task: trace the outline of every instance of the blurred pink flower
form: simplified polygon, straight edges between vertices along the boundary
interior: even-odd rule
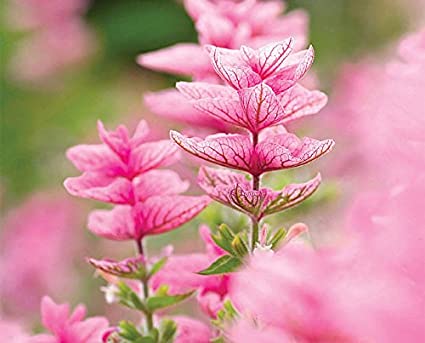
[[[78,305],[71,314],[70,309],[68,304],[57,305],[51,298],[46,296],[42,298],[41,307],[41,312],[43,324],[52,334],[39,334],[29,339],[28,343],[98,343],[102,341],[102,337],[109,325],[107,319],[103,317],[94,317],[84,320],[86,312],[84,305]]]
[[[210,328],[205,324],[197,320],[188,317],[182,316],[174,316],[172,319],[176,322],[178,327],[176,337],[173,343],[209,343],[212,337],[212,333]]]
[[[0,287],[1,298],[6,310],[11,313],[30,318],[38,307],[42,295],[48,293],[62,296],[74,288],[75,283],[69,281],[76,277],[73,267],[73,259],[78,253],[81,242],[80,237],[74,233],[81,223],[76,206],[69,200],[61,197],[44,194],[39,194],[30,198],[19,207],[11,211],[4,220],[3,225],[4,230],[1,241],[1,255],[0,265],[1,273],[4,277]]]
[[[11,77],[18,81],[48,84],[53,84],[58,80],[55,76],[83,62],[88,56],[94,52],[96,45],[94,34],[82,20],[82,16],[88,4],[88,0],[10,0],[7,8],[9,24],[14,30],[29,30],[28,36],[19,41],[16,52],[11,59],[9,67]]]
[[[28,343],[28,335],[21,324],[18,322],[4,319],[0,317],[0,330],[2,337],[2,338],[5,342],[16,343]]]
[[[209,228],[205,226],[200,226],[200,234],[206,246],[206,252],[204,253],[177,255],[170,256],[166,264],[151,280],[151,284],[154,290],[164,284],[169,285],[171,293],[177,294],[193,290],[198,290],[198,294],[197,298],[202,310],[214,319],[218,310],[222,307],[222,303],[228,291],[227,287],[229,276],[218,275],[206,276],[196,273],[206,268],[219,257],[226,253],[213,242]]]

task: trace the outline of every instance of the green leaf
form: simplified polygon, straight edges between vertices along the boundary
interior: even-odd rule
[[[199,272],[198,273],[198,274],[203,275],[214,275],[227,273],[235,271],[238,267],[242,265],[242,261],[238,258],[230,255],[224,255],[219,258],[215,261],[207,268]]]
[[[119,336],[131,342],[135,342],[138,341],[143,338],[142,334],[137,329],[134,324],[128,321],[121,321],[119,324]]]
[[[150,269],[148,274],[148,278],[152,277],[155,274],[165,265],[168,259],[168,257],[163,257],[155,263],[154,263]]]
[[[121,282],[118,283],[118,287],[119,291],[117,293],[118,298],[119,296],[120,303],[127,307],[141,311],[145,313],[147,312],[145,305],[143,303],[137,294],[125,283],[121,281]]]
[[[159,343],[172,343],[174,339],[175,335],[177,331],[177,326],[175,322],[172,320],[166,319],[161,322],[160,327],[161,337],[159,341]]]
[[[165,308],[179,303],[183,301],[189,297],[194,293],[194,291],[186,293],[175,295],[163,294],[163,292],[158,293],[155,295],[151,297],[146,300],[146,306],[148,310],[148,311],[153,312],[159,309]]]

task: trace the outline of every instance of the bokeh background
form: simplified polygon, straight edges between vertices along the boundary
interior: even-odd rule
[[[63,51],[63,60],[75,53],[76,57],[63,65],[48,65],[56,56],[50,56],[43,42],[34,40],[42,29],[35,25],[21,25],[12,0],[3,0],[0,4],[0,13],[4,14],[1,23],[1,100],[0,206],[2,214],[0,268],[12,265],[17,276],[2,273],[1,284],[8,283],[14,292],[7,290],[2,294],[0,313],[21,318],[32,325],[37,325],[39,295],[49,293],[62,301],[66,300],[86,302],[91,313],[99,313],[105,310],[102,293],[97,291],[103,281],[92,278],[93,270],[84,263],[84,256],[127,256],[132,246],[106,243],[90,235],[85,229],[85,217],[93,202],[76,200],[67,195],[62,186],[65,177],[77,174],[65,157],[66,148],[79,143],[96,141],[96,120],[101,119],[110,127],[120,123],[133,125],[143,117],[153,124],[156,137],[166,137],[168,129],[179,127],[180,124],[158,119],[144,108],[142,96],[145,91],[172,87],[178,78],[145,70],[136,64],[135,59],[139,53],[155,50],[179,42],[191,42],[197,39],[193,24],[178,1],[170,0],[93,0],[78,11],[78,18],[73,18],[81,24],[85,31],[81,32],[74,28],[52,28],[64,31],[49,43]],[[394,48],[396,40],[419,26],[423,9],[421,2],[410,0],[287,0],[288,9],[304,8],[310,15],[310,40],[316,48],[317,56],[314,68],[321,88],[332,97],[335,91],[335,82],[343,65],[361,60],[378,58]],[[200,222],[206,222],[213,226],[223,220],[234,225],[243,225],[243,219],[214,206],[185,228],[150,242],[154,250],[169,242],[183,246],[194,235]],[[312,201],[325,206],[340,196],[339,180],[330,177]],[[302,131],[315,131],[326,137],[326,133],[317,122],[321,120],[320,115],[296,128]],[[285,220],[290,222],[301,213],[308,215],[313,203],[307,202],[306,206],[292,211]],[[32,281],[53,274],[63,281],[53,284],[40,282],[35,290]],[[283,184],[286,179],[275,180],[275,184]],[[42,259],[49,267],[38,265]],[[190,249],[196,250],[198,246],[191,244]],[[76,42],[68,42],[80,35]],[[47,249],[55,245],[57,250]]]

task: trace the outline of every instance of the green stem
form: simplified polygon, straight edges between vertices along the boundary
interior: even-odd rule
[[[259,222],[256,217],[251,217],[252,226],[251,229],[251,251],[253,252],[258,241],[259,237]],[[258,191],[260,188],[260,175],[252,175],[253,177],[253,190]],[[252,140],[253,148],[255,149],[258,143],[258,133],[253,133],[252,136]]]
[[[145,313],[146,319],[146,327],[149,333],[152,331],[154,327],[153,322],[153,313],[149,312]],[[143,278],[141,281],[143,285],[143,290],[144,298],[145,300],[149,298],[149,281],[147,278]],[[143,246],[143,240],[142,238],[136,241],[138,253],[141,255],[144,255],[144,258],[147,259],[147,256],[145,250]]]
[[[255,248],[259,238],[259,223],[256,218],[251,217],[252,224],[251,239],[251,251],[253,252]]]

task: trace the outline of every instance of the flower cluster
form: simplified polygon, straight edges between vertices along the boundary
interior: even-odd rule
[[[215,72],[204,46],[211,45],[231,49],[237,49],[244,44],[249,46],[258,47],[268,43],[278,41],[284,37],[294,37],[297,43],[296,50],[305,46],[308,21],[306,13],[300,10],[292,11],[284,16],[280,14],[285,10],[284,2],[277,0],[268,1],[246,0],[241,1],[217,0],[184,0],[186,10],[195,23],[195,27],[198,33],[199,44],[187,43],[182,43],[154,52],[147,53],[139,56],[138,61],[143,67],[174,74],[190,76],[197,81],[208,81],[216,83],[222,82]],[[172,88],[154,93],[145,94],[145,103],[156,114],[192,125],[206,127],[217,131],[221,131],[226,128],[221,121],[210,117],[188,105],[184,98]]]
[[[179,155],[175,146],[168,140],[153,142],[145,142],[148,132],[147,123],[141,120],[131,138],[126,127],[120,126],[114,131],[107,131],[99,120],[98,126],[99,134],[102,144],[96,145],[79,145],[69,149],[67,153],[68,157],[83,174],[79,177],[69,178],[65,181],[65,187],[73,195],[110,203],[115,205],[112,210],[96,210],[89,215],[88,226],[91,231],[100,236],[114,240],[135,240],[140,247],[144,236],[162,233],[176,228],[196,216],[209,202],[207,197],[186,196],[180,194],[188,189],[189,184],[181,179],[175,172],[168,170],[158,170],[157,168],[168,166],[177,161]]]
[[[267,172],[298,167],[306,164],[329,152],[335,143],[329,139],[321,141],[309,138],[299,138],[285,129],[283,124],[300,117],[317,113],[326,104],[326,96],[318,91],[310,91],[297,84],[311,66],[314,54],[312,48],[293,54],[293,38],[280,42],[272,43],[258,49],[242,46],[238,51],[209,46],[210,57],[215,70],[227,85],[220,85],[201,82],[181,82],[177,84],[177,89],[185,95],[193,106],[206,114],[219,119],[239,128],[240,133],[230,134],[216,134],[202,138],[189,138],[175,131],[170,132],[172,139],[183,149],[193,155],[214,164],[248,173],[252,176],[250,181],[245,175],[221,169],[215,169],[205,166],[201,168],[198,178],[199,184],[210,197],[224,204],[249,215],[253,223],[253,227],[250,245],[252,251],[259,242],[259,223],[264,217],[284,210],[299,203],[311,195],[320,184],[320,175],[303,184],[291,184],[278,191],[260,186],[261,176]]]

